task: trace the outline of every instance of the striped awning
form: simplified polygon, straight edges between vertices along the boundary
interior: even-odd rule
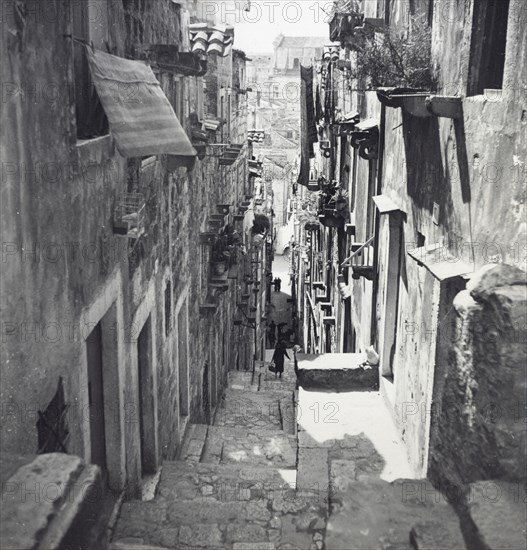
[[[217,25],[213,25],[206,23],[192,23],[189,27],[191,47],[191,51],[196,54],[207,55],[212,54],[227,57],[232,50],[234,39],[234,26],[225,24]]]
[[[120,153],[125,157],[138,157],[162,154],[177,156],[188,165],[194,160],[197,154],[153,72],[149,66],[143,62],[124,59],[110,54],[87,47],[86,51],[93,82],[109,122],[110,129]]]

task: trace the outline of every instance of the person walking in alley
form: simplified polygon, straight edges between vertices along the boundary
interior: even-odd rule
[[[277,277],[275,277],[274,281],[273,279],[274,290],[275,292],[279,292],[280,290],[280,286],[281,280]]]
[[[272,320],[268,327],[268,338],[270,347],[274,348],[276,340],[276,336],[275,333],[276,329],[276,325],[274,321]]]
[[[282,339],[283,341],[285,335],[284,332],[284,327],[287,326],[287,322],[282,322],[277,325],[277,335],[278,339]]]
[[[281,290],[281,279],[279,278],[277,278],[277,291],[280,292]]]
[[[279,339],[274,352],[272,359],[275,365],[275,379],[278,375],[280,379],[284,370],[284,357],[290,358],[287,352],[286,343],[281,339]]]

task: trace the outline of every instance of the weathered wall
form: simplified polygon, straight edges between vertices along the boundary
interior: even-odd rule
[[[90,419],[86,417],[88,400],[87,335],[110,310],[115,326],[115,357],[104,379],[111,381],[112,411],[105,406],[105,416],[112,419],[107,427],[106,444],[118,473],[109,477],[119,491],[127,481],[131,486],[130,494],[137,493],[137,483],[141,477],[138,388],[138,335],[148,317],[152,323],[152,397],[158,421],[156,451],[158,460],[175,458],[185,425],[179,415],[178,337],[175,307],[184,295],[189,307],[190,421],[204,420],[202,381],[204,362],[214,360],[208,372],[218,400],[229,367],[237,354],[230,335],[236,290],[233,286],[222,298],[212,320],[201,316],[199,307],[205,300],[209,264],[199,242],[199,232],[207,230],[206,220],[219,204],[236,204],[245,184],[245,150],[233,167],[219,169],[217,159],[208,157],[188,173],[182,168],[169,175],[159,157],[141,165],[141,159],[123,160],[109,136],[77,143],[72,55],[70,13],[63,2],[46,2],[45,9],[57,16],[40,17],[30,10],[18,18],[8,12],[8,26],[13,32],[2,33],[2,48],[9,62],[2,63],[2,82],[15,83],[2,102],[2,256],[2,448],[10,452],[33,453],[37,450],[36,411],[44,409],[55,393],[60,375],[64,381],[65,401],[69,403],[67,451],[90,459]],[[108,44],[113,54],[132,57],[137,44],[181,42],[180,8],[172,3],[106,2],[109,23]],[[143,192],[146,202],[146,235],[136,242],[112,234],[113,209],[117,198],[125,191]],[[196,82],[187,82],[181,123],[189,130],[188,115],[197,108],[196,95],[189,92]],[[175,105],[175,89],[170,74],[157,75],[169,100]],[[171,328],[165,330],[165,285],[171,286]],[[235,108],[230,114],[237,142],[246,142],[246,126],[237,127]],[[215,76],[216,85],[230,85],[230,60],[224,61],[221,81]],[[53,84],[61,94],[51,102],[48,86]]]
[[[431,296],[421,275],[422,269],[405,253],[424,237],[424,244],[443,243],[437,259],[446,259],[447,253],[477,269],[491,262],[501,262],[527,269],[521,251],[527,229],[524,206],[525,170],[523,160],[526,156],[524,133],[525,94],[519,97],[507,92],[494,97],[463,98],[463,117],[459,120],[432,117],[424,119],[409,116],[396,109],[386,108],[386,127],[383,190],[406,214],[402,257],[404,269],[401,277],[397,351],[394,370],[396,394],[395,417],[410,446],[410,457],[414,464],[426,464],[426,432],[420,424],[428,423],[426,412],[406,414],[406,425],[400,422],[405,408],[428,408],[433,370],[422,366],[437,363],[435,368],[442,369],[448,339],[437,338],[437,327],[427,321],[428,312],[439,306],[436,299],[427,305]],[[463,25],[470,2],[458,2],[459,13],[445,22],[436,10],[434,30],[449,47],[435,51],[435,60],[440,68],[440,82],[447,94],[446,83],[463,81],[463,54],[470,45],[470,25]],[[515,23],[509,25],[507,52],[525,48],[524,36]],[[525,85],[524,68],[513,74],[506,62],[506,81],[513,90]],[[438,348],[433,352],[431,341],[436,338]],[[436,206],[436,216],[434,220],[434,202]]]
[[[527,471],[525,419],[527,347],[526,335],[527,319],[527,275],[519,269],[503,265],[480,271],[471,280],[467,288],[456,296],[454,303],[456,317],[454,331],[449,343],[448,363],[436,375],[430,446],[430,478],[440,484],[450,484],[460,487],[464,484],[487,479],[501,479],[524,483]]]

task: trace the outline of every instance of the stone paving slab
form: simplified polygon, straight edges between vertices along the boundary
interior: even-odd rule
[[[291,469],[296,467],[296,438],[281,431],[270,432],[258,429],[249,430],[245,428],[240,435],[240,429],[231,429],[227,427],[212,426],[209,432],[212,437],[222,438],[223,448],[221,463],[249,463],[254,465],[269,466],[278,468]],[[204,457],[205,462],[208,457]]]
[[[200,463],[195,466],[184,462],[168,462],[163,465],[157,496],[167,500],[216,500],[225,502],[230,501],[244,501],[269,499],[280,493],[289,494],[292,487],[278,470],[271,468],[241,466],[237,464],[218,464]]]
[[[269,392],[249,392],[238,390],[228,390],[216,414],[214,424],[218,426],[245,426],[253,428],[265,428],[270,429],[277,428],[281,428],[278,402],[282,395],[275,395]]]
[[[297,489],[302,490],[311,490],[315,489],[323,494],[327,493],[329,485],[329,462],[327,449],[321,448],[300,448],[298,452],[298,462]]]
[[[369,480],[365,482],[356,481],[348,491],[343,491],[338,500],[332,503],[325,538],[325,550],[347,550],[351,547],[355,550],[370,550],[380,548],[408,548],[410,533],[414,526],[429,522],[441,524],[446,535],[459,544],[460,550],[464,548],[464,541],[460,528],[459,519],[450,505],[443,499],[434,497],[415,489],[422,481],[410,480],[398,480],[392,483],[381,480]]]
[[[482,543],[493,549],[508,550],[527,549],[527,530],[525,521],[527,517],[527,508],[526,491],[521,483],[509,483],[499,480],[486,480],[470,484],[467,497],[469,513],[477,528],[478,533]]]

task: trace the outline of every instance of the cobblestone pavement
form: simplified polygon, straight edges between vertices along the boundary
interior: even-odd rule
[[[199,425],[192,426],[184,443],[179,461],[164,463],[155,497],[152,501],[132,501],[124,504],[114,531],[112,546],[115,550],[149,548],[176,548],[180,550],[212,550],[217,549],[242,550],[269,550],[322,549],[327,515],[327,495],[307,489],[296,491],[297,439],[295,432],[294,405],[295,379],[292,365],[287,365],[283,379],[277,381],[262,362],[254,372],[234,371],[230,373],[228,389],[211,426]]]

